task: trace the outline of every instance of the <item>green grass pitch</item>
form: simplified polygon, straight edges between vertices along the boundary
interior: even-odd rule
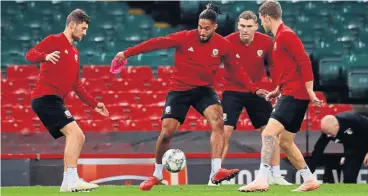
[[[59,193],[59,187],[44,187],[40,186],[30,187],[2,187],[1,192],[3,196],[36,196],[40,195],[45,196],[70,195],[74,195],[103,196],[203,196],[220,196],[229,195],[233,196],[240,195],[262,195],[285,196],[302,196],[306,195],[311,196],[352,196],[350,195],[359,196],[368,196],[368,184],[323,184],[319,190],[313,192],[299,193],[291,192],[291,190],[299,186],[296,185],[290,186],[271,186],[271,189],[265,193],[241,193],[237,191],[239,185],[224,185],[217,187],[209,187],[205,185],[195,185],[173,186],[156,186],[150,191],[141,191],[138,186],[102,186],[98,189],[87,193]]]

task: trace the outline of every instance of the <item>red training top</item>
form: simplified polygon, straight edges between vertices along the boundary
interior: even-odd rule
[[[307,54],[301,41],[297,35],[290,28],[283,24],[281,24],[278,29],[275,38],[274,46],[272,55],[273,57],[273,61],[277,74],[275,83],[280,86],[283,95],[288,95],[292,96],[297,99],[310,99],[306,89],[305,83],[314,80],[311,62]]]
[[[243,68],[251,79],[253,83],[260,82],[265,75],[265,64],[267,64],[271,69],[272,65],[272,57],[273,43],[272,39],[268,36],[259,32],[255,32],[253,40],[249,45],[246,45],[241,41],[239,32],[235,32],[227,36],[226,39],[232,43],[232,46],[235,50],[240,56],[240,63],[243,67]],[[236,81],[234,79],[231,73],[226,68],[227,67],[232,66],[225,66],[225,83],[224,84],[225,90],[244,92],[249,92],[249,89],[242,86]],[[273,74],[271,71],[271,77]]]
[[[79,97],[88,105],[92,107],[96,107],[98,102],[89,94],[87,92],[79,79],[80,67],[80,57],[78,49],[72,44],[71,44],[63,33],[50,35],[28,51],[26,55],[27,60],[34,63],[41,63],[40,70],[35,88],[32,92],[31,97],[32,99],[41,97],[45,95],[56,95],[64,99],[70,91],[74,90]],[[46,61],[46,56],[55,51],[59,51],[59,61],[55,64]]]
[[[238,59],[236,54],[231,47],[231,43],[221,36],[215,33],[209,41],[205,43],[201,43],[199,37],[198,30],[193,30],[189,31],[183,31],[171,34],[164,37],[160,37],[151,39],[126,50],[124,54],[126,58],[128,57],[155,50],[176,47],[175,58],[175,63],[174,72],[170,79],[170,90],[183,91],[191,89],[200,86],[213,86],[216,73],[223,59],[226,65],[233,65],[229,70],[233,75],[234,78],[252,91],[253,93],[258,89],[251,81],[241,66],[238,65]]]

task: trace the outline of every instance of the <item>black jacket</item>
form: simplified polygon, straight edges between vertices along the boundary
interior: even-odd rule
[[[312,170],[319,165],[323,164],[323,157],[324,151],[326,147],[331,140],[336,143],[341,143],[344,147],[344,153],[368,153],[368,117],[360,113],[352,111],[348,111],[335,115],[338,121],[339,125],[339,129],[336,137],[327,137],[327,135],[322,133],[315,145],[312,154],[312,162],[309,163]]]

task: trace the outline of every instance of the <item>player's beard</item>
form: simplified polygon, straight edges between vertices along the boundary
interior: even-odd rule
[[[206,40],[202,40],[200,36],[200,42],[202,43],[206,43],[207,42],[212,38],[213,34],[213,33],[209,35],[208,35]]]
[[[76,36],[72,34],[72,38],[73,40],[78,42],[82,40],[83,36],[82,37],[78,36]]]

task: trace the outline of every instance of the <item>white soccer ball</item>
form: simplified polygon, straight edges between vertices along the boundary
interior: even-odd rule
[[[165,169],[170,172],[172,173],[176,173],[181,171],[182,170],[186,167],[186,158],[184,152],[178,149],[170,149],[164,153],[162,160],[162,163]]]

